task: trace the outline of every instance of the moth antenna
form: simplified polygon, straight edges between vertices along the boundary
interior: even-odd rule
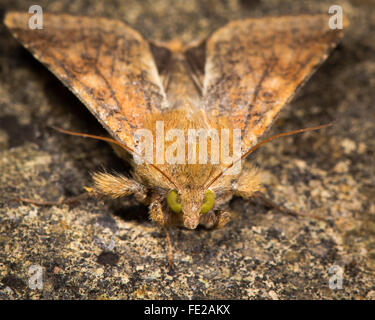
[[[241,160],[245,158],[261,146],[270,141],[281,137],[292,135],[309,131],[317,130],[333,125],[333,123],[330,123],[322,125],[307,128],[294,130],[282,133],[272,136],[261,142],[252,147],[246,152],[238,159],[230,164],[227,168],[223,170],[213,179],[211,181],[206,188],[207,189],[215,182],[228,170],[236,163]]]
[[[110,138],[99,136],[83,133],[75,132],[63,129],[54,126],[50,126],[54,129],[62,133],[71,135],[75,136],[79,136],[81,137],[94,139],[108,142],[113,143],[118,145],[127,151],[141,158],[144,158],[136,152],[131,148],[125,144],[111,138]],[[170,179],[168,175],[164,173],[161,169],[153,164],[146,164],[149,165],[155,169],[160,173],[172,184],[178,189],[177,185]]]

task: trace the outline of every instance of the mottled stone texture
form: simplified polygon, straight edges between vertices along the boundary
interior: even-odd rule
[[[103,134],[103,129],[78,100],[52,75],[12,38],[4,26],[0,24],[0,299],[7,299],[153,299],[199,298],[264,299],[375,299],[375,185],[374,181],[375,119],[374,103],[375,99],[375,33],[375,3],[371,0],[337,1],[351,21],[344,40],[288,107],[284,109],[270,134],[334,121],[334,126],[322,131],[287,138],[267,144],[248,160],[259,164],[263,172],[266,191],[271,198],[298,212],[324,217],[324,221],[312,218],[286,216],[259,204],[235,198],[230,205],[236,216],[226,228],[217,231],[173,229],[171,233],[175,248],[175,271],[168,271],[166,255],[166,240],[163,233],[148,220],[146,208],[137,204],[132,198],[119,201],[89,200],[73,206],[41,207],[9,201],[14,196],[54,200],[80,194],[83,186],[90,184],[90,172],[102,168],[124,171],[125,167],[106,144],[63,135],[49,129],[50,124],[79,131]],[[327,12],[332,1],[198,1],[155,0],[151,1],[39,1],[46,11],[121,18],[147,37],[160,40],[178,37],[188,41],[202,37],[231,19],[254,16]],[[331,290],[328,285],[331,265],[339,265],[343,271],[343,289]],[[33,265],[41,266],[43,271],[43,288],[34,290],[29,285],[29,268]],[[33,1],[0,0],[0,16],[9,9],[27,10]]]

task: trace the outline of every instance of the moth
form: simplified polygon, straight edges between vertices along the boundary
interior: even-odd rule
[[[93,136],[59,129],[63,132],[108,141],[114,146],[116,152],[132,164],[132,177],[104,172],[93,173],[93,186],[85,189],[90,193],[106,195],[115,198],[132,195],[148,205],[151,219],[162,227],[179,226],[194,229],[200,224],[208,228],[221,228],[227,224],[231,215],[224,205],[235,195],[250,199],[262,186],[257,168],[245,163],[237,173],[225,174],[264,142],[258,143],[258,139],[270,126],[281,109],[293,96],[296,91],[325,59],[343,36],[342,30],[331,30],[328,25],[328,16],[323,14],[257,18],[252,18],[230,22],[214,32],[205,39],[188,44],[183,44],[177,41],[161,42],[147,40],[138,32],[121,21],[101,18],[51,14],[43,14],[43,29],[32,30],[28,28],[29,15],[21,12],[9,12],[5,18],[5,24],[11,32],[29,51],[61,80],[83,103],[108,132],[111,138]],[[163,133],[177,129],[187,135],[189,130],[228,130],[229,149],[234,148],[234,129],[240,132],[240,156],[229,165],[222,162],[200,162],[156,161],[169,152],[172,159],[179,150],[173,137],[158,143],[155,136],[159,134],[162,122]],[[144,157],[136,152],[139,142],[135,137],[140,128],[152,134],[151,161],[135,161],[135,156]],[[197,144],[188,150],[192,141],[187,139],[179,142],[187,159],[201,152]],[[206,145],[208,158],[213,158],[213,147],[225,144],[221,135],[218,140],[209,139]],[[271,137],[267,141],[280,136],[319,128],[299,130]]]

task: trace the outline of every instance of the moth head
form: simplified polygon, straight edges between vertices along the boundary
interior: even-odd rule
[[[200,189],[194,190],[187,189],[179,192],[175,188],[169,191],[167,198],[167,203],[170,210],[175,214],[182,214],[182,218],[183,224],[186,228],[190,229],[194,229],[198,226],[201,215],[208,212],[213,208],[215,201],[215,196],[213,192],[209,189],[205,190]]]
[[[280,137],[287,136],[309,131],[321,129],[331,125],[332,124],[326,124],[313,127],[291,131],[272,136],[250,148],[247,152],[243,153],[241,157],[233,162],[210,180],[208,182],[203,188],[191,188],[183,186],[183,189],[179,188],[175,182],[171,179],[167,173],[157,166],[153,164],[148,165],[156,170],[168,180],[168,182],[176,188],[169,191],[167,195],[167,202],[170,209],[173,213],[182,215],[183,225],[187,228],[194,229],[198,226],[201,215],[212,210],[215,200],[215,195],[210,188],[221,178],[225,175],[225,172],[231,168],[237,161],[241,161],[254,151],[264,144]],[[115,144],[121,147],[125,150],[135,155],[142,157],[125,144],[114,139],[87,134],[74,132],[54,127],[54,128],[62,133],[105,141]],[[121,196],[116,193],[114,197]]]

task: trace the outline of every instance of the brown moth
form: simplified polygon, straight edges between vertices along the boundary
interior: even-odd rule
[[[203,41],[187,45],[176,42],[162,43],[147,41],[136,31],[121,21],[77,16],[43,14],[44,27],[40,30],[28,29],[29,14],[12,12],[6,15],[5,23],[12,33],[34,56],[51,70],[89,109],[114,139],[103,138],[60,130],[68,133],[105,140],[112,143],[119,155],[136,155],[137,141],[134,136],[138,129],[148,129],[155,137],[159,132],[158,123],[163,123],[163,132],[173,129],[182,130],[186,136],[189,129],[228,129],[232,139],[234,128],[241,131],[241,156],[239,161],[259,146],[257,140],[271,124],[280,110],[291,98],[297,89],[326,58],[342,36],[342,30],[331,30],[328,25],[328,15],[306,15],[247,19],[228,23]],[[222,228],[230,219],[230,213],[223,208],[233,195],[249,198],[260,189],[261,184],[257,170],[249,164],[245,164],[243,169],[235,174],[223,174],[235,164],[213,163],[168,163],[160,161],[138,164],[130,159],[133,166],[132,178],[108,173],[95,173],[93,186],[87,189],[90,193],[107,195],[113,198],[135,195],[137,199],[148,204],[151,219],[163,227],[180,226],[195,230],[199,223],[209,228]],[[177,151],[171,139],[160,144],[153,137],[152,158],[162,158],[166,152]],[[191,152],[198,154],[197,146],[187,152],[189,143],[186,139],[183,143],[185,157],[191,156]],[[209,158],[213,156],[210,147],[216,144],[223,145],[223,141],[215,141],[211,138],[207,146]],[[297,130],[283,135],[305,131]],[[234,142],[230,142],[229,148],[233,147]]]

